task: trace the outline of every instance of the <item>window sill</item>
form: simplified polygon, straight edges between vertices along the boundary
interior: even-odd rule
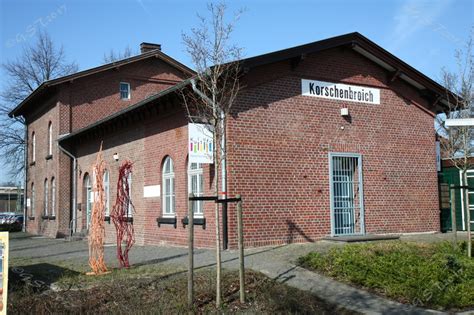
[[[156,219],[159,228],[160,226],[161,228],[161,224],[168,224],[173,225],[176,230],[177,226],[177,218],[176,216],[174,217],[160,217]]]
[[[133,221],[133,217],[123,217],[122,220],[122,222],[133,223],[134,219]]]
[[[56,220],[56,216],[54,215],[50,215],[48,218],[48,220]]]
[[[49,155],[48,155],[44,158],[47,160],[51,160],[53,156],[51,154]]]
[[[35,161],[33,161],[29,163],[29,166],[34,166],[36,164]]]
[[[49,216],[47,215],[43,215],[40,217],[44,220],[48,220],[49,218]]]
[[[35,217],[34,216],[30,216],[29,215],[28,220],[34,221],[35,219]]]
[[[196,225],[201,225],[203,229],[206,229],[206,218],[202,217],[194,217],[193,220],[193,224]],[[183,228],[185,228],[185,226],[189,224],[189,220],[187,216],[181,220],[181,221],[183,225]]]

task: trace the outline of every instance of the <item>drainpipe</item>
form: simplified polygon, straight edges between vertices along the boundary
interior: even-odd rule
[[[58,145],[59,149],[73,160],[73,167],[72,194],[72,229],[71,234],[76,232],[77,222],[77,211],[76,206],[77,208],[77,201],[76,203],[77,197],[77,158],[61,146],[58,141]]]
[[[27,218],[27,194],[28,172],[28,128],[26,122],[24,123],[25,127],[25,134],[24,138],[25,140],[24,147],[25,145],[24,152],[24,180],[23,199],[23,224],[22,231],[26,233],[26,227],[28,219]]]
[[[227,197],[227,179],[226,164],[226,160],[225,149],[226,143],[225,120],[224,122],[225,115],[223,111],[221,111],[221,128],[222,132],[221,141],[221,156],[222,160],[221,169],[221,174],[222,178],[221,183],[221,193],[225,200]],[[223,248],[224,250],[228,249],[228,228],[227,203],[222,203],[223,235]],[[193,91],[206,101],[215,106],[214,102],[205,95],[202,91],[197,88],[196,83],[194,78],[190,80]]]

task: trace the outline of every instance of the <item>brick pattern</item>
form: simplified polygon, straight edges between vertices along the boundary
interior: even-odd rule
[[[313,241],[330,234],[329,152],[358,153],[362,155],[366,232],[371,233],[389,233],[439,231],[439,217],[434,128],[432,114],[422,107],[427,105],[414,89],[398,79],[389,86],[386,71],[349,49],[333,49],[307,57],[295,67],[289,60],[252,69],[243,79],[244,86],[228,122],[228,163],[229,173],[228,190],[231,195],[242,194],[244,202],[245,241],[247,246],[256,246]],[[104,156],[110,172],[111,207],[115,201],[118,163],[113,160],[113,153],[119,153],[120,160],[129,159],[134,162],[132,185],[132,200],[135,206],[134,222],[137,244],[161,244],[186,245],[187,233],[180,220],[187,215],[187,123],[183,108],[168,108],[138,123],[131,123],[113,134],[106,134],[94,140],[85,140],[77,146],[80,170],[78,174],[78,202],[82,204],[78,229],[85,228],[85,200],[83,184],[84,174],[90,174],[101,140],[104,146]],[[126,106],[111,96],[123,76],[122,69],[106,78],[98,78],[86,87],[77,82],[71,84],[70,104],[62,96],[59,104],[62,130],[75,130]],[[381,89],[381,105],[370,105],[301,96],[301,78],[370,86]],[[162,163],[167,155],[174,161],[177,228],[169,225],[157,226],[156,220],[162,213],[162,197],[143,198],[143,186],[162,185]],[[207,228],[195,227],[197,247],[213,247],[215,242],[214,203],[206,203],[204,212],[207,222]],[[235,205],[229,205],[229,225],[230,247],[236,247]],[[211,166],[206,165],[204,169],[205,195],[213,194]],[[145,87],[137,86],[132,80],[132,96],[162,87],[158,82]],[[55,171],[69,179],[71,169],[65,157],[65,161]],[[115,242],[114,224],[106,224],[107,242]],[[345,119],[339,115],[342,107],[349,107],[350,119]],[[28,127],[41,129],[43,116]],[[65,208],[70,188],[66,188],[61,198]],[[107,80],[102,89],[95,88],[100,80]],[[79,100],[78,95],[86,95],[87,99]],[[38,203],[42,191],[37,189]]]
[[[36,138],[36,163],[28,167],[28,183],[27,196],[31,196],[31,183],[35,185],[35,220],[27,220],[27,230],[31,233],[48,235],[54,237],[67,235],[70,231],[70,225],[72,217],[72,160],[57,147],[57,140],[60,135],[66,134],[89,125],[107,116],[138,102],[151,95],[170,87],[187,76],[159,59],[150,58],[112,70],[89,76],[85,78],[80,78],[61,85],[57,92],[27,115],[29,149],[28,164],[32,161],[31,146],[31,136],[34,131]],[[56,182],[56,216],[55,220],[42,219],[44,196],[44,181],[46,177],[50,183],[52,176]],[[54,151],[51,159],[46,160],[47,150],[47,127],[51,120],[53,127],[53,133]],[[131,86],[131,99],[127,101],[120,100],[119,91],[119,85],[121,81],[129,82]],[[78,173],[78,192],[80,192],[81,179]],[[79,193],[77,203],[81,202]],[[29,217],[32,209],[28,209]]]
[[[44,107],[31,114],[39,118],[28,124],[28,137],[30,142],[28,149],[28,166],[27,174],[28,178],[27,191],[27,196],[34,205],[34,221],[27,218],[33,216],[31,204],[27,211],[26,223],[28,232],[36,233],[46,235],[51,237],[55,237],[58,230],[58,223],[61,215],[58,210],[58,198],[56,198],[55,206],[56,220],[51,220],[42,218],[45,213],[44,205],[45,193],[45,180],[48,181],[48,195],[49,205],[48,214],[51,214],[51,202],[52,198],[51,185],[51,179],[55,177],[56,185],[56,191],[60,190],[58,178],[58,167],[59,151],[57,146],[53,142],[52,157],[48,159],[48,128],[50,121],[52,124],[52,131],[53,139],[58,138],[58,110],[56,104],[54,97],[46,102]],[[36,150],[34,164],[30,166],[33,156],[33,146],[31,142],[33,132],[35,135]],[[35,192],[35,199],[31,201],[31,188],[34,184]]]
[[[228,126],[229,164],[229,192],[242,194],[244,198],[244,219],[247,245],[256,246],[316,240],[330,233],[330,219],[329,152],[362,153],[366,233],[389,233],[439,231],[439,218],[435,146],[435,134],[432,115],[419,108],[424,102],[413,89],[399,81],[390,86],[386,85],[386,74],[378,67],[352,51],[337,49],[306,58],[297,68],[292,70],[289,61],[251,71],[247,77],[248,87],[241,93]],[[381,105],[370,105],[301,96],[300,78],[325,80],[333,82],[344,82],[381,88]],[[230,225],[231,245],[236,246],[235,220]],[[350,108],[351,121],[346,120],[339,114],[342,107]]]
[[[148,59],[124,66],[117,70],[107,71],[88,77],[87,80],[79,80],[70,84],[69,102],[71,110],[71,130],[73,131],[87,126],[135,103],[145,98],[170,87],[182,80],[185,76],[167,64],[158,59]],[[119,90],[120,82],[130,82],[131,96],[130,100],[120,100]]]

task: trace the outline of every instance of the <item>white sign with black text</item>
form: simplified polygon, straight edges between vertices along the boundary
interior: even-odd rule
[[[344,84],[302,79],[301,81],[302,87],[302,95],[330,99],[371,104],[380,104],[380,89]]]

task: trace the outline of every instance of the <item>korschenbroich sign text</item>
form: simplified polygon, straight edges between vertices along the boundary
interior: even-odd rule
[[[359,86],[328,82],[302,79],[302,95],[329,99],[372,104],[380,104],[380,90],[378,89]]]

